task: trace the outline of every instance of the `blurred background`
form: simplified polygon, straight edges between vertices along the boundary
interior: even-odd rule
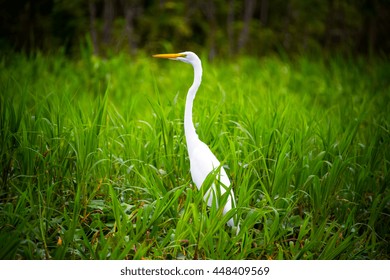
[[[32,52],[36,51],[49,52],[61,50],[70,55],[77,55],[81,47],[88,46],[94,54],[104,56],[124,51],[133,54],[140,52],[159,52],[192,50],[206,54],[211,60],[216,56],[229,56],[245,54],[257,56],[262,56],[274,53],[281,54],[299,54],[328,55],[336,52],[348,55],[387,55],[390,49],[390,0],[384,0],[247,0],[201,0],[197,1],[191,0],[176,1],[172,0],[76,0],[72,1],[58,0],[0,0],[0,47],[3,52],[12,51]]]

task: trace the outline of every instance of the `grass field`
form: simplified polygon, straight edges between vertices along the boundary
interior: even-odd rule
[[[343,59],[337,57],[327,60],[301,57],[290,60],[271,57],[259,59],[242,57],[231,61],[204,62],[203,82],[194,104],[194,119],[200,139],[207,143],[225,167],[233,185],[238,207],[222,217],[220,209],[210,209],[203,202],[201,192],[192,184],[183,127],[184,106],[187,90],[192,81],[192,67],[178,62],[157,60],[145,55],[136,59],[123,55],[104,60],[85,53],[79,60],[70,60],[61,55],[17,55],[3,56],[0,63],[1,129],[0,259],[388,259],[390,255],[390,194],[389,190],[390,146],[390,64],[387,60]],[[241,231],[237,236],[225,223],[236,213],[240,217]]]

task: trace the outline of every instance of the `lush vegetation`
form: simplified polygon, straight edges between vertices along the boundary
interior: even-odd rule
[[[1,126],[0,259],[298,259],[387,259],[390,255],[390,222],[389,161],[390,157],[389,82],[390,65],[387,61],[359,59],[351,60],[336,58],[327,61],[302,57],[292,60],[268,57],[260,60],[242,57],[234,61],[215,61],[211,65],[205,58],[203,84],[195,100],[194,117],[200,138],[207,143],[224,164],[233,184],[238,203],[237,208],[222,218],[220,209],[209,209],[202,201],[202,195],[191,182],[183,125],[185,95],[192,80],[192,69],[188,65],[170,61],[158,61],[146,56],[135,59],[124,54],[103,60],[86,52],[80,60],[72,61],[63,56],[17,55],[2,57],[0,64]],[[225,222],[236,213],[240,216],[242,231],[236,236]]]
[[[0,32],[0,47],[28,51],[43,50],[50,53],[53,49],[64,48],[69,53],[78,55],[80,42],[84,42],[85,36],[89,38],[95,54],[104,55],[124,51],[135,53],[140,50],[151,52],[167,52],[206,49],[210,58],[238,54],[248,54],[260,56],[279,52],[320,54],[330,51],[365,54],[390,53],[390,38],[387,33],[390,28],[390,9],[389,0],[304,0],[199,0],[195,1],[181,0],[158,0],[151,1],[129,0],[76,0],[70,1],[48,0],[20,0],[18,1],[2,1]]]

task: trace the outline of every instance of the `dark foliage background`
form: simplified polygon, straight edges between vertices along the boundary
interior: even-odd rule
[[[104,55],[125,51],[133,54],[143,50],[148,52],[193,50],[207,52],[208,56],[245,54],[262,56],[272,53],[289,53],[332,54],[336,52],[346,54],[382,55],[388,53],[390,49],[389,31],[390,27],[390,0],[273,0],[227,0],[201,1],[187,0],[180,1],[158,0],[141,1],[137,0],[77,0],[73,1],[57,0],[20,0],[8,1],[2,0],[0,11],[0,46],[2,50],[13,50],[29,52],[38,50],[46,52],[52,51],[60,48],[69,54],[77,54],[81,44],[88,43],[95,54]]]

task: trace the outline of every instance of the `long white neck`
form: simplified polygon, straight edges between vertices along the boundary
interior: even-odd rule
[[[197,91],[201,83],[202,73],[202,68],[200,58],[192,63],[194,71],[194,80],[188,92],[186,100],[184,123],[185,135],[187,143],[187,148],[189,152],[193,146],[194,146],[199,139],[196,133],[192,118],[192,112],[193,102]]]

